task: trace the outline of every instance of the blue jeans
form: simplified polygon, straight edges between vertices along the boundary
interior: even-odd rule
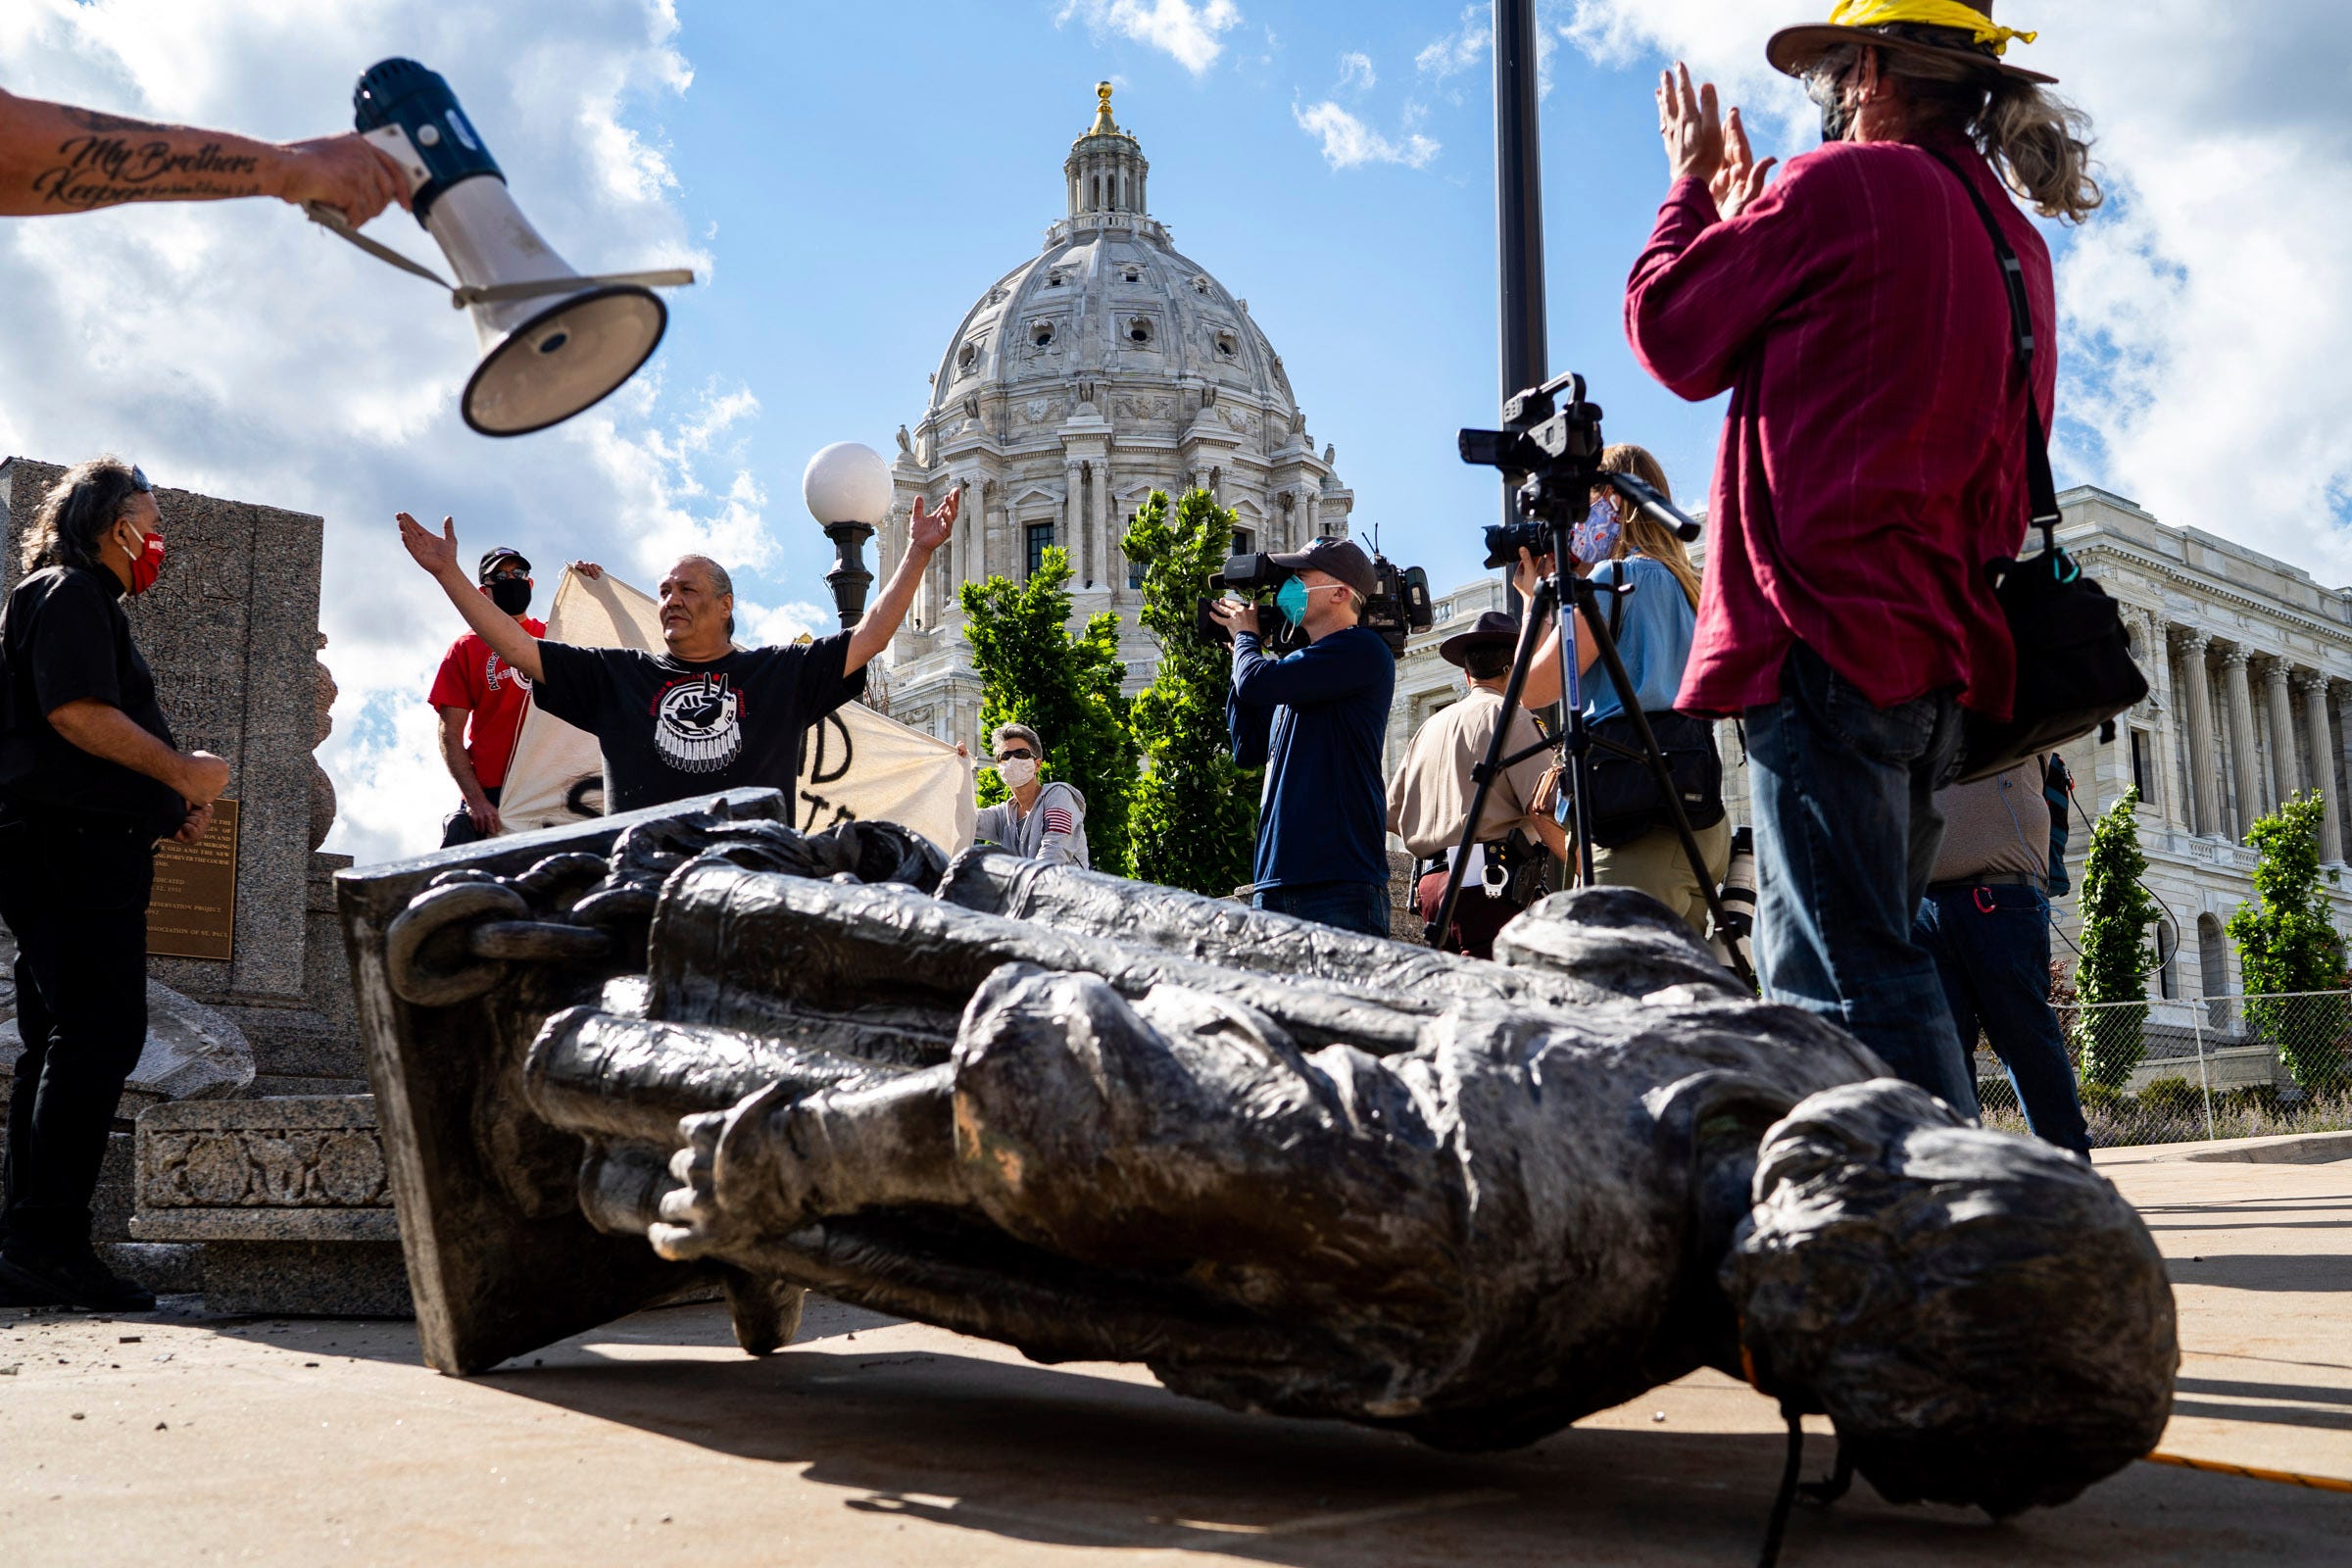
[[[1911,928],[1942,837],[1943,821],[1933,797],[1953,767],[1961,735],[1957,698],[1947,690],[1883,710],[1800,643],[1784,665],[1781,701],[1748,710],[1745,718],[1759,887],[1754,949],[1765,996],[1803,1008],[1844,1028],[1884,1059],[1896,1075],[1928,1090],[1969,1117],[1979,1108],[1936,964],[1914,939]]]
[[[1390,934],[1391,900],[1389,887],[1381,883],[1326,882],[1260,888],[1253,896],[1254,907],[1293,916],[1374,937],[1387,938]]]
[[[2048,1000],[2050,913],[2046,896],[2029,885],[1950,889],[1932,893],[1920,904],[1914,935],[1935,959],[1963,1049],[1972,1045],[1980,1028],[2006,1068],[2034,1134],[2064,1149],[2087,1153],[2089,1141],[2064,1038]]]

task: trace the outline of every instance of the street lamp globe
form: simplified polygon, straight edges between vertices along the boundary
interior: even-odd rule
[[[892,496],[892,482],[887,463],[876,450],[857,442],[839,442],[823,448],[810,459],[804,472],[803,489],[808,508],[821,525],[858,521],[871,527],[878,525],[887,514]]]
[[[836,547],[836,564],[826,574],[843,627],[855,626],[861,617],[873,576],[861,558],[863,546],[888,514],[894,492],[889,468],[879,452],[860,443],[843,442],[824,447],[811,458],[804,472],[804,502]]]

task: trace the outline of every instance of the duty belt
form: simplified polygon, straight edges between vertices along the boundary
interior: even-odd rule
[[[1980,887],[2012,886],[2044,887],[2046,878],[2035,873],[2014,872],[1987,872],[1973,876],[1930,883],[1927,890],[1930,895],[1957,892]]]

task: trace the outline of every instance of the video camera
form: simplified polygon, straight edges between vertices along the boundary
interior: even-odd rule
[[[1504,430],[1460,429],[1457,446],[1463,462],[1528,476],[1517,491],[1517,506],[1525,520],[1486,527],[1487,568],[1513,565],[1523,548],[1539,559],[1551,554],[1555,526],[1588,511],[1592,489],[1607,486],[1634,503],[1637,510],[1687,542],[1698,539],[1701,526],[1642,480],[1598,466],[1604,447],[1600,407],[1587,400],[1584,377],[1571,371],[1510,397],[1503,408]],[[1558,393],[1567,392],[1566,408],[1558,407]]]
[[[1417,566],[1399,568],[1377,553],[1371,558],[1378,591],[1363,606],[1358,624],[1379,633],[1395,657],[1401,658],[1410,634],[1431,628],[1434,612],[1425,569]],[[1296,572],[1275,563],[1269,553],[1252,552],[1229,557],[1223,568],[1209,577],[1209,588],[1218,592],[1231,591],[1247,597],[1275,588]],[[1276,658],[1308,645],[1302,628],[1293,628],[1272,604],[1256,605],[1260,642]],[[1225,631],[1210,615],[1214,595],[1197,606],[1197,625],[1203,640],[1226,641]]]

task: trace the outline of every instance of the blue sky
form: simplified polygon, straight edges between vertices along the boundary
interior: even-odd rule
[[[455,513],[466,545],[516,544],[543,565],[590,556],[644,583],[684,548],[734,564],[747,629],[771,640],[829,625],[823,543],[798,497],[808,454],[843,438],[889,450],[968,305],[1034,249],[1062,205],[1058,166],[1103,76],[1152,163],[1152,202],[1183,250],[1247,298],[1385,551],[1447,587],[1474,574],[1498,487],[1454,458],[1453,431],[1497,412],[1488,7],[1454,0],[912,0],[890,7],[713,0],[13,0],[0,7],[0,84],[15,92],[288,139],[347,126],[351,81],[376,58],[413,54],[451,78],[537,225],[583,270],[691,264],[707,281],[672,295],[672,331],[650,368],[600,408],[550,432],[501,443],[467,433],[455,403],[476,352],[468,325],[426,288],[350,251],[276,204],[251,202],[0,223],[0,450],[64,461],[111,448],[169,482],[324,515],[321,622],[342,695],[323,760],[343,792],[334,847],[370,859],[430,844],[450,796],[423,695],[454,617],[393,543],[391,512]],[[2113,202],[2079,233],[2056,235],[2062,316],[2058,470],[2303,565],[2328,585],[2352,580],[2352,30],[2339,0],[2171,0],[2163,7],[2003,4],[2003,19],[2043,27],[2028,56],[2093,114]],[[1720,409],[1675,401],[1633,367],[1620,331],[1620,289],[1665,183],[1650,93],[1658,66],[1684,56],[1751,109],[1766,151],[1798,152],[1817,139],[1802,100],[1760,60],[1771,27],[1825,13],[1827,0],[1539,0],[1549,88],[1543,105],[1552,368],[1586,372],[1614,438],[1652,446],[1686,500],[1703,501]],[[439,267],[440,257],[412,220],[390,213],[369,232]]]
[[[1152,206],[1184,251],[1244,296],[1284,359],[1317,439],[1336,443],[1361,529],[1378,525],[1385,550],[1449,585],[1479,570],[1479,528],[1496,516],[1496,486],[1455,459],[1453,429],[1493,419],[1496,402],[1490,66],[1483,61],[1442,79],[1414,61],[1460,19],[1426,7],[1251,6],[1211,68],[1197,74],[1163,49],[1018,1],[998,6],[911,5],[897,48],[877,48],[873,12],[841,7],[787,23],[772,6],[688,8],[677,46],[698,64],[695,87],[661,116],[691,231],[716,224],[717,279],[680,307],[666,354],[670,373],[744,380],[762,408],[746,440],[790,538],[790,483],[807,452],[832,439],[862,439],[886,450],[889,431],[920,416],[930,373],[966,310],[996,277],[1030,255],[1061,207],[1060,159],[1091,118],[1095,80],[1116,79],[1115,112],[1152,159]],[[1546,100],[1555,367],[1584,368],[1620,438],[1652,441],[1699,494],[1717,416],[1667,396],[1633,368],[1618,322],[1621,282],[1664,185],[1646,72],[1598,67],[1570,52]],[[1376,161],[1335,171],[1297,116],[1329,100],[1397,144],[1416,132],[1437,145],[1421,168]],[[814,530],[778,566],[787,597],[821,601]],[[854,64],[815,72],[792,63],[830,58]]]

